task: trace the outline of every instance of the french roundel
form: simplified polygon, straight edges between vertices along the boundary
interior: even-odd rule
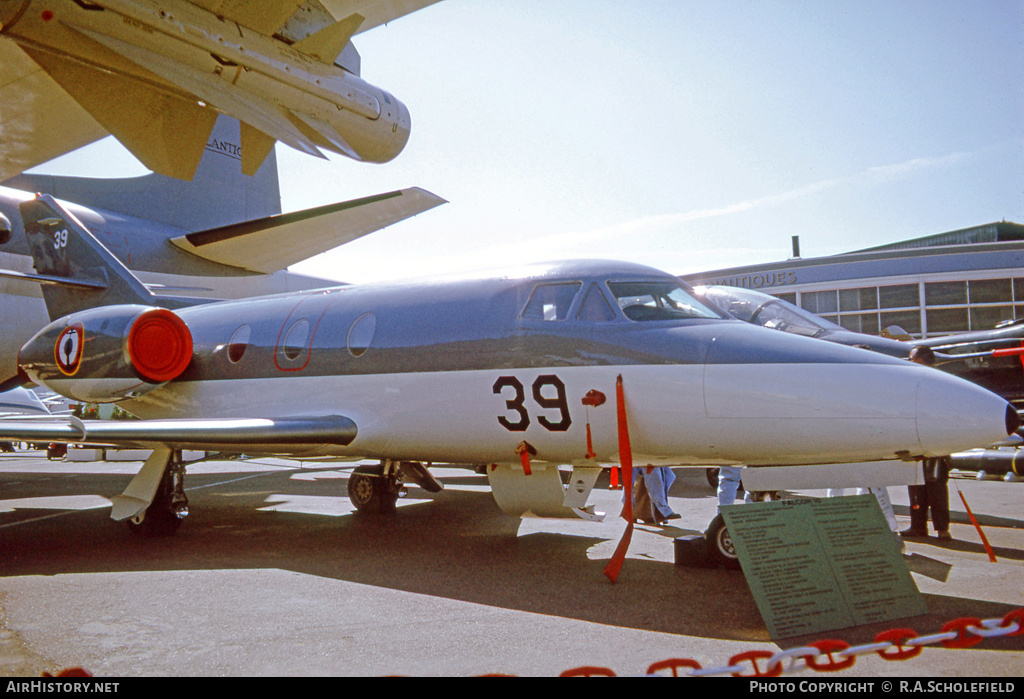
[[[78,322],[65,328],[58,337],[55,344],[55,359],[58,369],[64,374],[70,376],[75,374],[79,369],[84,347],[84,327]]]

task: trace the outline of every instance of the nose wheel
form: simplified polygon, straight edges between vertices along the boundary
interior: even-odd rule
[[[378,465],[357,467],[349,477],[347,489],[349,498],[359,513],[382,514],[393,512],[396,508],[397,499],[405,494],[400,471],[388,469],[386,462]]]

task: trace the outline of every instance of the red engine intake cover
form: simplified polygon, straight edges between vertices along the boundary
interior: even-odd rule
[[[191,333],[184,321],[170,310],[157,308],[144,312],[133,324],[129,333],[127,348],[130,361],[142,378],[152,383],[161,383],[175,379],[185,370],[192,358],[193,345]]]

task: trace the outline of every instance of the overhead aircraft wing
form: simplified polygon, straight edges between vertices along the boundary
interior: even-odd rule
[[[215,262],[261,273],[271,273],[443,204],[447,201],[420,188],[411,188],[293,213],[284,214],[188,234],[171,240],[178,247]]]
[[[356,33],[358,34],[434,4],[441,0],[320,0],[334,18],[343,18],[358,14],[365,18]]]
[[[266,35],[273,35],[304,3],[298,0],[191,0],[192,3],[230,21],[236,22]]]
[[[0,38],[0,155],[0,182],[27,170],[104,137],[109,133],[90,114],[38,65],[27,56],[17,44],[7,38]]]
[[[77,26],[74,12],[60,12],[58,20],[42,19],[53,31],[36,28],[13,3],[0,3],[7,34],[0,43],[0,181],[113,133],[149,170],[174,177],[190,180],[205,147],[218,110],[242,120],[246,174],[253,174],[277,139],[305,153],[318,155],[320,146],[354,158],[385,162],[396,156],[405,143],[386,128],[401,118],[399,108],[377,127],[382,134],[364,137],[375,145],[354,147],[346,141],[345,130],[309,117],[305,102],[288,98],[279,109],[278,100],[261,93],[254,96],[236,88],[234,81],[210,78],[204,70],[167,54],[154,55],[153,46],[143,39],[137,46],[119,38],[121,25]],[[191,4],[254,30],[256,34],[295,45],[301,55],[303,41],[307,50],[328,46],[347,52],[345,61],[333,55],[318,57],[329,65],[337,59],[358,75],[358,54],[346,41],[357,31],[366,30],[428,6],[438,0],[347,0],[331,3],[330,14],[318,3],[295,0],[191,0]],[[330,98],[311,98],[357,110],[343,89]],[[275,73],[260,90],[284,94],[283,78]],[[134,7],[128,2],[116,5],[129,23]],[[86,12],[100,8],[90,3],[77,3]],[[230,59],[213,56],[226,65],[237,66]],[[133,36],[146,38],[148,26]]]
[[[294,13],[306,4],[300,0],[190,0],[194,4],[229,20],[268,35],[275,34]],[[322,4],[336,20],[358,14],[365,18],[357,33],[379,26],[438,2],[440,0],[320,0]]]
[[[163,446],[179,449],[256,453],[292,453],[321,445],[347,445],[355,439],[357,428],[351,419],[341,416],[316,416],[312,417],[182,419],[121,421],[115,420],[82,420],[75,418],[42,421],[14,420],[0,421],[0,439],[33,442],[84,443],[134,448],[153,448]]]
[[[183,94],[174,94],[127,77],[107,72],[83,63],[78,63],[41,51],[29,49],[27,53],[65,93],[73,98],[79,109],[85,109],[105,131],[114,134],[122,144],[150,170],[182,179],[191,179],[205,148],[217,117],[217,113],[198,104],[195,99]]]

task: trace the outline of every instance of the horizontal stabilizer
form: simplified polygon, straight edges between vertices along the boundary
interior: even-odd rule
[[[188,234],[171,240],[176,245],[196,255],[215,262],[261,273],[271,273],[443,204],[445,200],[420,188],[411,188],[311,209]]]
[[[12,278],[46,285],[63,286],[71,288],[84,289],[105,289],[109,285],[104,281],[73,278],[66,278],[55,276],[23,273],[11,270],[0,269],[0,277]]]
[[[322,445],[347,445],[355,439],[357,428],[352,420],[342,416],[318,416],[316,417],[176,419],[117,421],[79,419],[36,421],[20,420],[0,421],[0,439],[35,442],[83,443],[139,448],[151,448],[160,445],[176,448],[221,451],[245,451],[249,453],[288,453]]]

